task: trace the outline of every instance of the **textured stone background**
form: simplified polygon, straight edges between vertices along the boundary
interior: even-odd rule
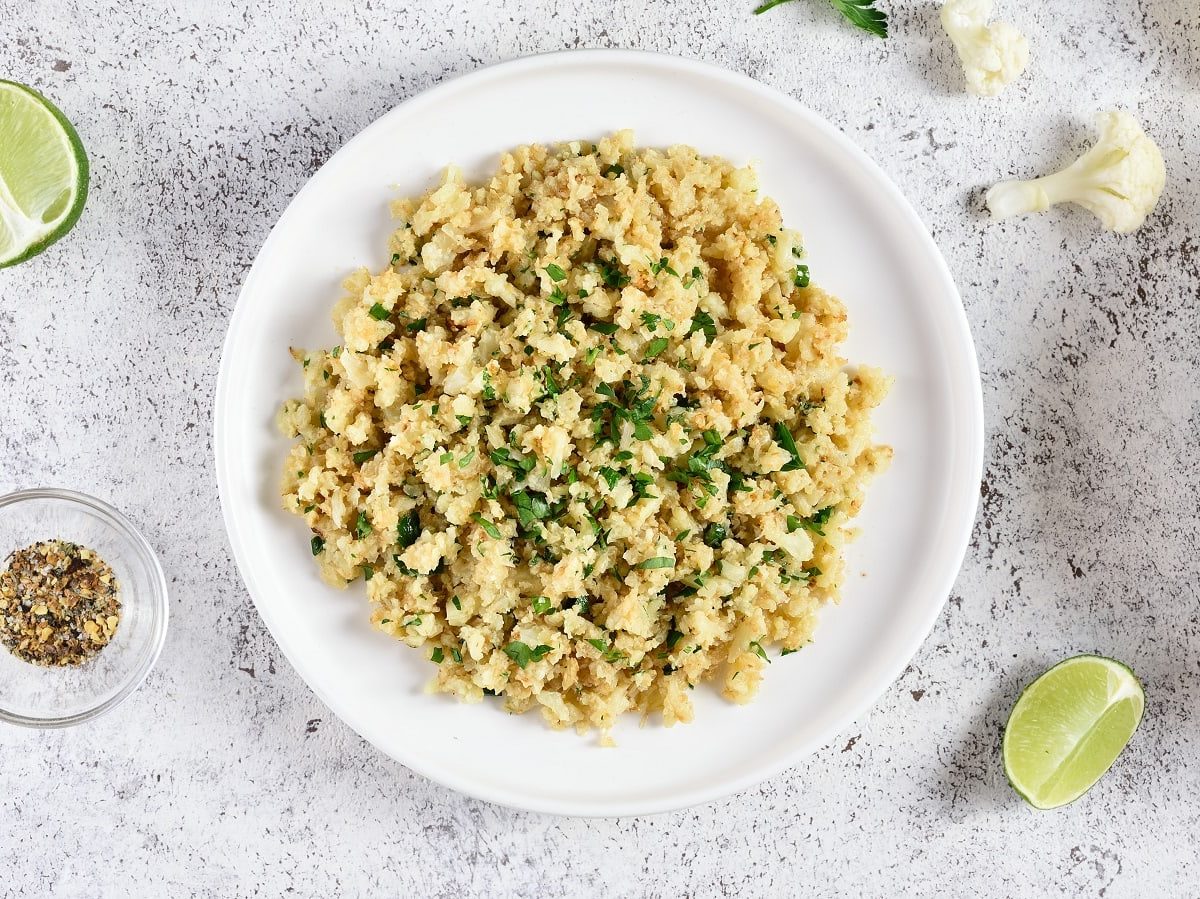
[[[801,0],[756,19],[751,0],[581,0],[238,3],[0,0],[0,74],[44,89],[79,127],[94,163],[91,200],[75,232],[40,258],[0,274],[0,491],[38,485],[72,486],[108,499],[141,524],[159,550],[171,584],[174,616],[165,654],[143,690],[110,717],[61,734],[0,730],[0,892],[38,896],[428,895],[439,896],[1200,896],[1196,835],[1200,830],[1200,446],[1200,183],[1200,9],[1193,0],[1000,1],[1033,40],[1033,70],[999,103],[967,98],[931,1],[888,0],[895,35],[884,43],[848,29],[818,0]],[[387,760],[330,716],[279,655],[234,572],[221,526],[210,451],[210,409],[222,335],[241,280],[274,220],[305,179],[347,139],[398,102],[448,77],[500,60],[553,48],[640,47],[718,62],[795,95],[850,133],[897,181],[932,228],[959,282],[980,353],[988,427],[987,469],[972,549],[944,615],[905,675],[857,725],[800,767],[725,802],[649,819],[580,821],[517,813],[455,795]],[[1006,786],[996,753],[1002,722],[1020,683],[1075,651],[1098,651],[1130,661],[1144,680],[1150,701],[1144,727],[1104,783],[1072,808],[1042,815],[1025,808]],[[1118,104],[1134,110],[1163,147],[1169,190],[1148,226],[1129,238],[1099,232],[1085,212],[1068,210],[996,227],[981,217],[980,189],[999,177],[1040,172],[1073,157],[1086,141],[1093,112]]]

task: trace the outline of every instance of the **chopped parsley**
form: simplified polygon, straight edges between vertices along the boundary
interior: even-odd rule
[[[768,656],[765,650],[759,641],[751,641],[749,647],[754,653],[769,664],[772,660]]]
[[[796,288],[805,288],[809,286],[810,282],[809,266],[804,264],[800,264],[795,267],[793,274],[793,283]]]
[[[604,321],[593,321],[588,324],[589,328],[607,336],[614,334],[621,329],[617,324]]]
[[[619,391],[609,384],[600,384],[595,391],[611,401],[595,405],[591,414],[595,428],[595,435],[599,443],[608,442],[618,444],[621,439],[621,426],[624,421],[633,425],[634,438],[641,441],[650,440],[653,435],[649,425],[653,418],[658,395],[649,395],[649,379],[643,375],[637,388],[627,379],[621,382]]]
[[[490,452],[489,457],[494,464],[512,469],[516,480],[521,481],[536,466],[536,460],[535,456],[517,457],[506,447],[502,447]]]
[[[653,274],[657,275],[665,271],[668,274],[675,277],[679,277],[678,273],[670,265],[669,261],[666,257],[662,257],[656,262],[650,263],[650,269]]]
[[[357,517],[354,527],[354,533],[360,539],[364,538],[372,532],[372,527],[365,511],[360,511]]]
[[[521,490],[511,494],[511,498],[516,508],[519,522],[522,528],[528,528],[536,522],[546,520],[552,517],[552,509],[545,496],[539,492]]]
[[[619,268],[614,260],[601,260],[597,263],[599,268],[602,279],[607,287],[612,288],[619,289],[629,284],[631,279]]]
[[[313,536],[310,543],[312,555],[316,556],[322,553],[325,547],[325,540],[320,536]]]
[[[603,640],[599,638],[590,638],[587,642],[600,652],[605,660],[611,663],[616,663],[626,658],[626,655],[612,647]]]
[[[379,303],[376,303],[370,308],[369,313],[372,318],[378,321],[383,321],[388,319],[390,315],[389,311]]]
[[[675,563],[674,559],[670,557],[651,557],[636,564],[634,567],[639,570],[650,570],[674,567]]]
[[[457,415],[455,417],[461,426],[467,427],[471,424],[473,420],[473,416]]]
[[[719,548],[728,537],[729,533],[728,527],[724,524],[716,522],[712,522],[706,527],[703,537],[703,542],[708,546],[714,548]]]
[[[690,328],[688,332],[688,336],[699,331],[703,332],[707,343],[712,343],[716,335],[716,325],[715,321],[710,314],[700,309],[693,315]]]
[[[560,282],[566,279],[567,275],[561,267],[556,264],[552,263],[545,267],[546,272],[554,282]]]
[[[494,539],[502,539],[501,533],[497,526],[489,520],[482,517],[481,513],[473,513],[471,517],[475,522],[479,524],[488,535]]]
[[[828,522],[834,510],[835,506],[830,506],[817,511],[814,515],[807,519],[800,520],[798,524],[808,530],[821,536],[825,536],[824,527]],[[789,522],[789,530],[793,530],[790,526],[790,521],[794,516],[788,516]]]
[[[553,604],[546,596],[535,596],[531,598],[532,606],[534,613],[540,615],[550,613],[554,608]]]
[[[458,460],[458,464],[459,468],[466,468],[474,458],[476,453],[476,449],[472,448]]]
[[[503,652],[523,670],[531,661],[537,662],[553,650],[550,646],[541,644],[533,648],[520,641],[514,641],[505,646]]]
[[[431,661],[440,665],[444,660],[444,653],[441,647],[436,647],[431,654]]]
[[[669,340],[665,337],[659,337],[651,341],[647,346],[644,358],[648,360],[656,357],[666,350]]]
[[[414,509],[399,519],[397,526],[397,544],[405,549],[415,543],[422,531],[417,509]]]
[[[356,464],[361,465],[376,455],[380,451],[377,449],[373,449],[371,450],[366,450],[353,453],[353,459]]]
[[[792,471],[804,469],[805,465],[801,458],[793,436],[784,422],[776,422],[775,427],[776,443],[791,455],[791,460],[782,467],[782,471]]]
[[[599,469],[599,473],[604,479],[608,486],[610,491],[614,489],[621,476],[620,472],[610,467],[605,466]]]

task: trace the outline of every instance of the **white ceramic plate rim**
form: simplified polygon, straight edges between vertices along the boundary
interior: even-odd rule
[[[984,432],[982,396],[976,355],[965,313],[949,270],[916,212],[883,171],[839,130],[795,100],[744,75],[699,61],[640,51],[618,50],[576,50],[549,53],[496,64],[445,82],[403,102],[358,134],[336,156],[419,107],[444,102],[457,92],[467,92],[501,76],[596,63],[597,57],[614,66],[634,63],[725,83],[784,107],[807,126],[835,143],[903,218],[934,264],[943,300],[931,310],[941,325],[956,337],[955,370],[959,386],[952,399],[959,418],[952,451],[953,471],[946,473],[951,489],[943,523],[943,546],[938,558],[937,592],[930,599],[920,626],[912,629],[905,647],[867,687],[859,690],[856,702],[846,704],[832,726],[799,742],[782,758],[667,798],[619,803],[600,803],[575,800],[535,799],[463,776],[451,768],[393,746],[386,748],[371,720],[347,712],[336,699],[318,686],[319,679],[302,656],[292,650],[273,605],[263,600],[269,591],[258,580],[247,550],[231,489],[230,455],[223,419],[231,389],[227,360],[259,271],[259,260],[276,242],[291,209],[321,185],[332,158],[301,188],[264,243],[244,283],[228,327],[215,396],[213,433],[217,478],[224,520],[236,564],[259,612],[288,660],[322,702],[362,737],[415,772],[462,793],[518,809],[579,816],[616,816],[665,812],[707,802],[744,790],[790,767],[825,744],[865,712],[900,675],[936,623],[964,559],[976,511],[983,464]]]

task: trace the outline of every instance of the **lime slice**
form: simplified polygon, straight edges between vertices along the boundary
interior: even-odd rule
[[[1023,691],[1013,708],[1004,732],[1002,752],[1006,773],[1014,789],[1033,806],[1040,809],[1055,808],[1074,801],[1088,791],[1113,764],[1139,726],[1144,707],[1144,691],[1131,669],[1119,662],[1099,656],[1083,655],[1065,660],[1044,673]]]
[[[36,91],[24,85],[0,80],[0,267],[15,265],[39,253],[70,230],[82,211],[87,195],[89,168],[86,155],[77,133],[60,111]]]

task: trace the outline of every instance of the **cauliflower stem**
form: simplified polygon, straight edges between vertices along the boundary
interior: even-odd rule
[[[1032,180],[1003,182],[988,190],[986,201],[993,217],[998,219],[1020,214],[1043,211],[1056,204],[1070,202],[1083,206],[1097,216],[1106,228],[1118,233],[1129,233],[1140,227],[1157,203],[1165,184],[1165,167],[1158,147],[1128,112],[1116,111],[1102,114],[1097,119],[1099,135],[1097,143],[1079,159],[1059,172]]]

